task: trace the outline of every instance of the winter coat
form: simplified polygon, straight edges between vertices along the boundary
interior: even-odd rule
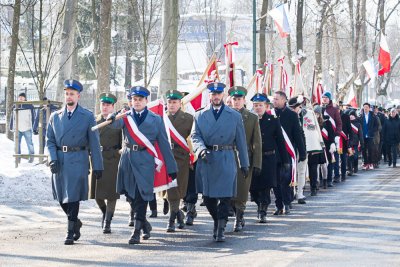
[[[122,145],[122,133],[121,129],[113,129],[109,125],[99,129],[100,142],[102,149],[102,153],[104,170],[101,179],[97,180],[92,174],[92,168],[90,175],[90,183],[89,198],[94,199],[103,199],[112,200],[119,199],[119,195],[116,190],[116,186],[118,167],[120,156],[119,150],[121,149]],[[96,123],[99,124],[105,121],[101,114],[96,117]]]
[[[347,113],[343,112],[341,114],[342,126],[342,130],[346,136],[348,138],[343,138],[343,136],[341,136],[343,143],[343,153],[345,153],[349,147],[349,140],[352,139],[353,132],[351,126],[350,117]]]
[[[387,119],[385,123],[382,130],[383,140],[385,144],[391,145],[395,145],[399,143],[400,141],[400,120],[398,115],[397,114],[394,118],[390,116],[388,120]]]
[[[208,149],[207,160],[199,158],[197,162],[196,173],[196,190],[205,196],[213,198],[232,197],[237,195],[237,168],[235,160],[236,154],[235,150],[230,149],[214,151],[212,145],[235,145],[238,153],[240,167],[250,167],[249,162],[245,131],[241,115],[236,111],[225,105],[219,112],[219,119],[214,118],[213,109],[211,105],[196,112],[194,124],[191,135],[193,144],[193,149],[198,157],[202,150]]]
[[[379,129],[379,123],[377,117],[372,113],[374,112],[369,112],[369,116],[368,123],[366,121],[365,115],[363,112],[360,118],[360,122],[361,122],[364,139],[367,138],[374,138],[374,137],[377,133]]]
[[[325,110],[331,118],[335,121],[336,127],[335,135],[339,137],[342,130],[342,122],[339,108],[335,107],[332,102],[331,100],[328,105],[326,105],[323,109],[323,113],[322,113],[323,115]]]
[[[190,161],[189,157],[189,153],[175,142],[171,136],[171,141],[173,145],[173,149],[172,149],[175,160],[178,166],[177,180],[178,186],[168,189],[166,196],[168,200],[178,200],[184,198],[186,195],[188,183],[189,171],[189,165]],[[187,113],[180,110],[174,115],[167,113],[168,116],[171,122],[174,127],[182,137],[186,140],[190,135],[193,123],[193,116]]]
[[[362,128],[360,123],[358,119],[353,119],[355,120],[351,120],[352,131],[353,133],[349,141],[349,146],[352,147],[358,147],[359,143],[361,147],[364,147],[364,140]]]
[[[47,145],[50,157],[50,161],[58,160],[59,171],[52,176],[53,197],[62,203],[74,202],[88,199],[88,189],[89,155],[94,170],[103,170],[103,161],[100,146],[99,135],[98,131],[92,131],[90,128],[96,125],[95,119],[92,113],[78,104],[69,120],[68,115],[65,108],[51,114],[47,130]],[[62,147],[85,147],[85,149],[73,152],[64,152]]]
[[[153,193],[154,189],[155,163],[154,158],[146,149],[135,151],[123,145],[123,148],[118,168],[117,183],[117,193],[124,194],[132,199],[136,199],[136,192],[138,191],[144,201],[151,201],[154,197]],[[168,174],[177,173],[178,169],[172,153],[169,141],[168,141],[164,123],[161,117],[146,109],[142,114],[139,124],[136,120],[133,109],[131,114],[128,114],[138,126],[139,131],[154,145],[157,142],[164,160]],[[117,129],[122,129],[124,138],[123,142],[129,145],[138,145],[131,136],[124,120],[120,119],[113,122],[110,126]]]
[[[252,171],[254,167],[261,169],[262,161],[262,153],[261,136],[258,116],[252,113],[248,109],[242,108],[239,112],[242,117],[245,130],[249,161],[250,165],[250,169],[248,177],[244,177],[237,164],[238,168],[237,173],[237,196],[238,197],[234,198],[240,202],[246,202],[248,199],[248,195],[251,182],[252,178]],[[236,161],[238,163],[238,159],[236,156]]]
[[[262,147],[262,164],[261,171],[260,175],[256,176],[253,175],[250,188],[250,191],[259,191],[278,186],[277,185],[277,167],[279,163],[284,164],[289,163],[289,159],[288,154],[286,150],[284,136],[283,138],[282,129],[279,120],[276,116],[266,113],[259,120],[260,129],[261,133]],[[276,153],[271,153],[272,150]]]

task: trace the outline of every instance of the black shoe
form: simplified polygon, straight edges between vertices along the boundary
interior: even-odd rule
[[[187,206],[186,223],[186,225],[193,225],[194,219],[195,218],[197,217],[197,212],[195,208],[195,204],[191,203],[188,203]]]
[[[184,219],[185,215],[184,217],[184,214],[182,210],[179,210],[176,216],[177,218],[177,222],[179,230],[180,229],[184,229],[185,224]]]
[[[166,215],[168,214],[169,210],[169,204],[167,199],[164,199],[163,210],[163,214]]]
[[[389,161],[388,166],[390,167],[392,164],[393,163]]]
[[[298,199],[298,204],[306,204],[306,202],[304,198],[300,199]]]
[[[260,218],[259,223],[267,223],[267,219],[266,218],[268,205],[264,204],[261,204],[260,211]]]
[[[274,213],[272,214],[275,215],[283,215],[283,209],[276,209]]]
[[[245,211],[237,209],[236,212],[236,217],[234,223],[234,232],[240,232],[242,230],[245,223],[244,222],[243,216]]]
[[[218,220],[218,224],[217,231],[215,241],[218,242],[225,242],[225,238],[224,233],[226,224],[226,220],[224,219],[220,219]]]
[[[148,240],[151,236],[150,232],[152,231],[152,227],[150,223],[146,220],[145,220],[143,224],[143,228],[142,226],[143,233],[142,237],[144,240]]]
[[[334,187],[333,183],[332,182],[328,182],[327,185],[327,187],[331,188]]]
[[[110,234],[111,232],[111,222],[113,215],[113,213],[111,212],[106,212],[105,221],[105,225],[103,229],[103,234]]]
[[[176,213],[172,211],[171,211],[170,215],[169,220],[166,231],[169,232],[175,232],[175,225]]]
[[[74,244],[74,234],[75,224],[77,224],[73,221],[68,221],[67,235],[64,242],[65,245],[70,245]]]
[[[74,231],[74,235],[73,237],[76,242],[80,237],[81,236],[80,229],[82,227],[82,223],[80,219],[77,219],[77,223],[76,221]]]
[[[289,209],[293,209],[293,206],[291,202],[288,206],[289,206]]]
[[[135,228],[128,242],[130,244],[139,244],[140,242],[140,232],[142,228],[143,222],[138,220],[135,220]]]
[[[342,176],[341,178],[341,182],[345,182],[346,180],[346,176]]]
[[[327,181],[325,178],[323,181],[323,189],[327,189]]]
[[[289,205],[285,205],[284,212],[285,216],[286,215],[290,214],[290,206]]]
[[[317,190],[316,189],[312,189],[311,192],[311,196],[316,196],[317,194]]]
[[[157,216],[157,210],[151,210],[151,215],[148,217],[152,218],[156,218]]]

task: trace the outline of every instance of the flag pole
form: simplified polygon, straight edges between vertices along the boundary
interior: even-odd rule
[[[210,69],[213,63],[214,63],[216,59],[216,55],[214,52],[212,56],[210,59],[206,69],[203,74],[197,86],[198,87],[203,83],[208,74],[208,72]]]

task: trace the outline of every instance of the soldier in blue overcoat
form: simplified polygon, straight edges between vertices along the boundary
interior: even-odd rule
[[[68,229],[66,239],[64,243],[67,245],[73,244],[80,236],[80,229],[83,223],[78,219],[79,205],[79,201],[88,200],[88,187],[89,155],[93,169],[93,174],[97,179],[101,178],[103,168],[103,164],[98,131],[91,131],[91,127],[96,125],[95,119],[93,113],[79,105],[80,94],[83,88],[80,82],[75,80],[66,80],[64,83],[65,98],[66,106],[60,110],[51,114],[47,130],[47,144],[50,160],[50,167],[53,174],[52,179],[52,185],[54,198],[59,202],[68,219]]]
[[[135,213],[134,230],[128,244],[136,244],[140,243],[140,232],[143,228],[144,232],[149,230],[144,229],[146,221],[146,215],[147,203],[153,200],[154,181],[155,171],[155,158],[147,151],[146,146],[141,145],[132,137],[131,126],[126,124],[123,120],[114,120],[116,115],[115,113],[107,119],[113,121],[110,127],[123,129],[124,143],[118,169],[117,182],[117,192],[120,194],[125,194],[130,200],[131,207]],[[157,142],[165,162],[167,172],[172,179],[176,179],[178,169],[170,145],[162,118],[147,109],[147,97],[151,94],[146,88],[139,86],[131,87],[130,93],[132,104],[131,112],[127,116],[137,127],[140,133],[153,145]],[[151,237],[148,235],[144,239]]]
[[[197,112],[195,116],[195,122],[191,134],[194,152],[198,155],[199,159],[197,163],[196,176],[196,185],[197,191],[203,193],[205,204],[214,221],[214,239],[218,242],[225,241],[224,232],[228,216],[231,198],[237,195],[237,168],[235,157],[237,152],[242,173],[246,177],[249,171],[249,162],[245,131],[241,115],[236,111],[225,105],[223,101],[225,84],[221,83],[211,83],[207,86],[210,92],[211,105]]]

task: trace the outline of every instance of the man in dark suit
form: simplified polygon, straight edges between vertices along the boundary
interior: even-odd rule
[[[360,119],[362,127],[364,138],[364,150],[362,151],[364,160],[363,169],[366,170],[374,169],[372,159],[374,148],[374,137],[378,130],[378,122],[376,117],[370,109],[372,107],[367,102],[363,104],[363,112]]]

